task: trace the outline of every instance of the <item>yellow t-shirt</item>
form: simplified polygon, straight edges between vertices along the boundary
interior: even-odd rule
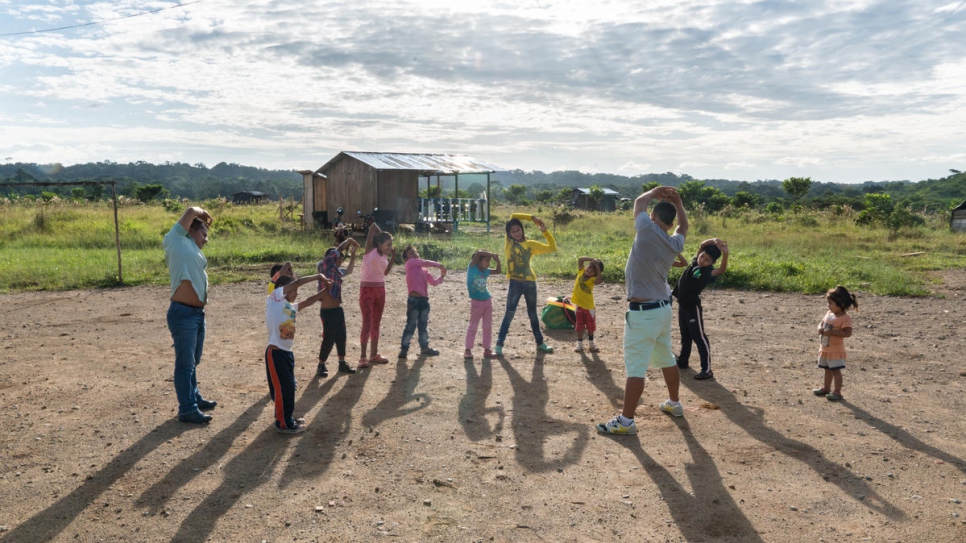
[[[593,294],[594,287],[597,282],[597,276],[589,277],[585,278],[583,270],[580,270],[576,276],[570,302],[581,308],[589,310],[594,310],[595,306]]]
[[[520,242],[513,241],[508,234],[505,240],[505,248],[506,274],[509,279],[524,281],[535,281],[536,277],[530,263],[533,256],[555,252],[557,248],[553,235],[548,230],[542,233],[547,242],[546,244],[531,240]],[[511,218],[531,220],[532,216],[528,214],[514,213]]]

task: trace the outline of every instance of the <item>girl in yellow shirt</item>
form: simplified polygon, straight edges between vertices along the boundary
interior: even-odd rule
[[[509,283],[506,305],[506,311],[499,332],[495,350],[497,355],[501,357],[504,343],[521,296],[525,299],[527,311],[538,352],[552,353],[554,349],[545,343],[540,327],[537,311],[536,277],[531,266],[532,256],[555,252],[557,248],[554,237],[547,229],[543,221],[533,215],[521,213],[514,213],[506,225],[505,258]],[[547,243],[543,243],[526,239],[522,220],[529,220],[539,228]]]

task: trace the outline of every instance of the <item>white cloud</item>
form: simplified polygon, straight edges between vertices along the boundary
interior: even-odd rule
[[[267,167],[305,167],[325,159],[318,154],[346,149],[467,152],[507,167],[548,170],[557,168],[638,173],[637,168],[689,173],[698,177],[784,178],[793,172],[824,180],[859,181],[874,177],[925,178],[951,167],[941,158],[958,156],[966,108],[966,63],[961,58],[963,9],[942,2],[876,1],[781,3],[706,1],[510,3],[496,0],[466,4],[437,1],[332,3],[257,0],[245,3],[210,1],[69,31],[0,39],[0,117],[22,161],[61,162],[113,159],[152,160],[180,155],[188,162],[238,162]],[[157,6],[137,0],[115,2],[57,1],[21,4],[0,0],[0,33],[35,28],[42,14],[53,26],[125,17]],[[71,130],[35,130],[39,127],[67,127]]]

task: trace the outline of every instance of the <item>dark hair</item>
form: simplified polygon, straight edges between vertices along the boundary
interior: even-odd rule
[[[393,239],[393,237],[390,233],[386,232],[381,232],[374,237],[373,241],[375,245],[380,245],[384,243]]]
[[[407,260],[407,253],[411,250],[413,250],[417,248],[412,244],[407,244],[401,253],[404,262],[405,261]]]
[[[293,282],[296,278],[289,276],[280,276],[275,283],[276,289],[283,287]]]
[[[189,228],[189,231],[195,231],[199,230],[203,226],[209,227],[207,222],[197,217],[192,220],[192,222]]]
[[[283,266],[283,264],[274,264],[271,268],[269,276],[274,277],[276,273],[280,271]]]
[[[336,245],[339,245],[351,236],[348,228],[342,228],[340,229],[336,229],[333,233],[333,235]]]
[[[660,221],[669,226],[673,223],[676,217],[676,209],[674,205],[669,202],[661,201],[656,204],[653,211]]]
[[[850,307],[860,308],[856,296],[848,291],[844,286],[839,285],[833,289],[828,290],[826,294],[826,299],[833,302],[845,311]]]
[[[604,263],[599,259],[595,260],[595,261],[598,267],[598,274],[602,274],[604,270]]]
[[[525,230],[522,223],[519,219],[515,218],[511,218],[506,224],[505,229],[507,237],[510,237],[510,231],[511,227],[515,225],[520,227],[523,232],[523,239],[527,239],[526,238]]]
[[[715,244],[711,244],[707,246],[702,250],[713,260],[711,261],[714,262],[721,256],[721,251]]]

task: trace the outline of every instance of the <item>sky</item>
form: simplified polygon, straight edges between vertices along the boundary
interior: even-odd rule
[[[103,161],[130,162],[234,163],[273,169],[317,169],[340,151],[364,151],[465,154],[506,169],[634,175],[671,172],[701,179],[759,180],[809,176],[815,181],[843,183],[940,178],[966,166],[966,0],[638,1],[479,0],[472,2],[437,1],[201,0],[0,0],[0,161],[72,164]]]

